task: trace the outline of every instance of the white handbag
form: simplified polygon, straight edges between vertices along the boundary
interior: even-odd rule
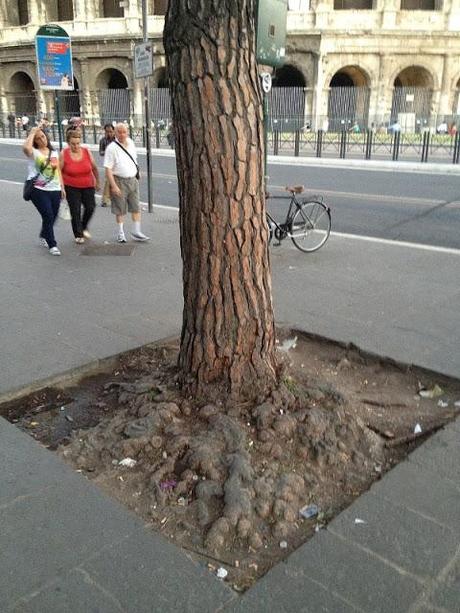
[[[66,200],[61,200],[59,208],[58,217],[63,220],[68,221],[72,220],[71,219],[71,215],[70,210],[68,204]]]

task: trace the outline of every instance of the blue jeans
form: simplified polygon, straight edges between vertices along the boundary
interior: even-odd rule
[[[31,199],[40,214],[42,218],[42,228],[40,234],[40,238],[44,238],[48,244],[48,248],[56,247],[56,241],[54,235],[54,224],[58,214],[61,197],[61,191],[47,191],[36,188],[34,188],[32,194]]]

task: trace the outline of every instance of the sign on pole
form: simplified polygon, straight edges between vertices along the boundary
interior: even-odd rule
[[[256,55],[258,63],[276,68],[282,66],[285,60],[286,48],[286,39],[288,0],[258,0],[257,5]]]
[[[41,89],[46,90],[63,90],[68,91],[74,89],[71,43],[70,38],[64,29],[57,25],[49,24],[39,28],[36,37],[36,49],[38,78]]]
[[[142,42],[136,44],[134,48],[134,72],[135,78],[145,78],[153,75],[154,70],[153,61],[153,52],[152,43],[148,42]]]

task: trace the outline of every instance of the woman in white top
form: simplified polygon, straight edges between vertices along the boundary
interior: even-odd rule
[[[57,246],[54,234],[54,224],[58,214],[61,198],[65,198],[65,192],[61,180],[58,153],[53,149],[48,136],[38,127],[33,127],[23,145],[23,151],[29,159],[29,163],[27,179],[35,179],[31,199],[42,218],[42,226],[40,234],[40,244],[49,249],[50,254],[57,256],[61,254]]]

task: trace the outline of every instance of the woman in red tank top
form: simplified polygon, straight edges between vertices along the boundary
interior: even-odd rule
[[[72,221],[72,227],[76,243],[83,244],[86,238],[91,238],[87,228],[95,209],[95,191],[99,190],[99,173],[91,152],[87,149],[81,146],[81,134],[79,130],[72,129],[67,131],[66,138],[69,147],[62,151],[60,157],[60,165],[63,181]],[[83,217],[80,213],[83,205]]]

